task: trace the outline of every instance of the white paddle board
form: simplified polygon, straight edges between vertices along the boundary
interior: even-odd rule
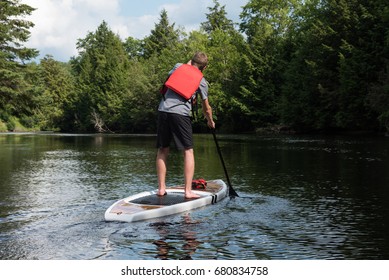
[[[156,191],[148,191],[127,197],[116,202],[105,211],[105,221],[113,221],[132,222],[160,217],[179,213],[197,208],[218,202],[226,197],[228,193],[228,188],[222,180],[214,180],[212,181],[208,181],[205,189],[197,189],[192,191],[200,196],[200,198],[192,199],[186,199],[184,196],[184,186],[177,186],[166,188],[167,195],[163,196],[158,196]]]

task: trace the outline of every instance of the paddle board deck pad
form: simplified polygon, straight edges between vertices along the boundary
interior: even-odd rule
[[[197,189],[192,191],[200,196],[200,198],[192,199],[186,199],[184,196],[184,186],[180,186],[170,187],[166,189],[167,195],[163,196],[157,196],[157,190],[143,192],[120,200],[116,202],[105,211],[105,221],[113,221],[132,222],[166,216],[183,212],[218,202],[226,197],[228,193],[228,189],[225,183],[221,180],[214,180],[209,182],[208,180],[206,189]]]

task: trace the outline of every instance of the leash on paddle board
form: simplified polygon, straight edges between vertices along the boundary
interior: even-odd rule
[[[232,197],[239,197],[239,196],[233,188],[230,181],[226,167],[223,159],[219,144],[218,143],[215,132],[215,129],[211,129],[216,146],[219,156],[220,159],[224,170],[228,185],[229,189],[229,196]]]

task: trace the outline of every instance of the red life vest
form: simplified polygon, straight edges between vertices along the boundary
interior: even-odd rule
[[[170,76],[165,83],[165,87],[169,88],[187,100],[189,100],[199,87],[201,80],[203,76],[202,72],[197,68],[191,65],[185,64],[180,65]]]
[[[192,189],[206,189],[207,183],[204,179],[201,178],[201,179],[192,180]]]

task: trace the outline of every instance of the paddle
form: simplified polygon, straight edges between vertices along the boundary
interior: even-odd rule
[[[230,181],[227,171],[222,155],[218,142],[216,137],[215,130],[216,129],[211,129],[213,136],[217,149],[222,165],[224,169],[225,174],[227,181],[229,189],[229,196],[232,197],[239,197],[239,196],[233,188]]]

